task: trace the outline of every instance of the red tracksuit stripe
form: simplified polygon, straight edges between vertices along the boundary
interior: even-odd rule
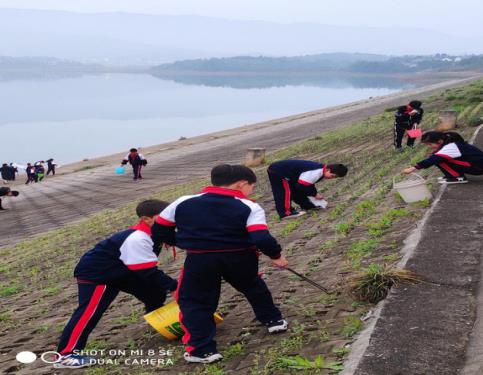
[[[255,224],[247,227],[247,231],[250,232],[264,230],[268,230],[268,226],[263,224]]]
[[[183,315],[181,310],[180,308],[179,317],[180,325],[182,329],[183,329],[185,333],[182,338],[182,344],[187,345],[191,337],[191,335],[183,323]],[[178,282],[178,285],[175,294],[175,298],[179,306],[179,292],[182,282],[184,274],[184,266],[181,270]],[[186,346],[185,350],[187,351],[185,352],[191,353],[195,348],[191,346]]]
[[[285,213],[286,215],[290,215],[291,213],[291,206],[290,202],[291,200],[290,193],[290,189],[288,181],[284,179],[282,179],[283,186],[285,191],[285,197],[284,201],[285,209]]]
[[[450,167],[445,163],[442,163],[439,165],[453,176],[456,177],[460,177],[460,174]]]
[[[443,154],[436,154],[437,156],[442,157],[447,160],[448,163],[450,163],[463,166],[470,167],[471,165],[470,163],[465,161],[457,160],[447,155]]]
[[[66,346],[59,354],[66,354],[72,352],[76,345],[86,326],[91,318],[95,312],[104,293],[106,289],[107,285],[97,285],[87,307],[77,323],[74,328],[72,332],[68,342]]]

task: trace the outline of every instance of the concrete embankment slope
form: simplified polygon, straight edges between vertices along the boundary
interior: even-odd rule
[[[371,333],[369,343],[356,366],[353,357],[348,367],[356,367],[344,374],[369,375],[452,375],[462,373],[469,375],[483,374],[483,336],[481,319],[483,319],[483,291],[480,284],[483,264],[481,254],[483,250],[483,176],[473,177],[469,175],[470,183],[462,185],[450,185],[445,187],[429,214],[419,235],[419,239],[406,264],[407,268],[423,276],[428,281],[417,285],[402,285],[394,288],[384,303],[378,319]],[[483,149],[483,131],[481,127],[473,143]]]
[[[236,129],[154,147],[143,149],[143,153],[149,158],[149,164],[143,173],[145,180],[134,184],[129,175],[119,176],[114,175],[114,165],[119,164],[121,154],[111,159],[104,158],[105,166],[50,178],[39,184],[18,187],[21,193],[18,198],[5,200],[5,205],[9,210],[0,213],[0,247],[16,243],[26,237],[44,232],[84,218],[107,208],[112,208],[148,196],[162,187],[207,176],[214,165],[221,162],[240,164],[248,147],[264,147],[270,151],[321,133],[325,131],[353,123],[414,98],[423,98],[445,89],[464,85],[481,77],[444,82],[429,86],[340,106],[321,110]]]

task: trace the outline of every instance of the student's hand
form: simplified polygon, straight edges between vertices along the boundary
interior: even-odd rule
[[[408,174],[412,173],[417,169],[414,167],[410,167],[405,169],[400,173],[404,174]]]
[[[280,258],[276,259],[272,259],[272,265],[278,268],[286,268],[288,265],[289,264],[287,259],[282,255]]]
[[[170,293],[173,299],[176,299],[176,291],[177,290],[173,291]]]
[[[318,200],[320,200],[324,199],[323,195],[319,193],[317,193],[314,198]]]

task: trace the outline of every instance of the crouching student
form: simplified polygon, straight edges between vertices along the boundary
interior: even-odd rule
[[[211,178],[212,186],[206,187],[200,194],[180,197],[162,212],[153,228],[153,236],[166,243],[173,244],[187,252],[176,295],[180,310],[180,321],[185,333],[182,341],[186,345],[184,357],[187,362],[210,363],[219,360],[223,357],[218,353],[215,339],[216,328],[213,315],[218,305],[222,278],[244,295],[253,308],[256,318],[267,327],[269,334],[287,330],[288,324],[274,303],[269,289],[258,273],[258,250],[272,259],[272,265],[285,268],[289,263],[281,253],[281,247],[268,231],[264,210],[257,204],[247,198],[253,191],[256,181],[256,177],[252,170],[244,166],[236,165],[219,165],[212,169]]]
[[[61,356],[58,362],[53,365],[57,368],[81,368],[94,364],[91,357],[79,355],[79,351],[85,348],[88,337],[99,321],[106,310],[116,297],[120,291],[131,294],[144,303],[146,312],[152,311],[164,305],[167,292],[173,292],[177,286],[177,281],[163,273],[157,266],[160,247],[154,245],[151,235],[151,228],[157,215],[162,210],[167,207],[168,203],[156,200],[147,200],[137,205],[136,212],[140,219],[139,223],[131,228],[113,235],[109,238],[100,242],[92,249],[82,256],[74,271],[74,275],[77,279],[79,298],[79,304],[65,328],[61,336],[57,351]]]
[[[445,133],[436,131],[429,131],[423,134],[421,142],[430,147],[433,151],[430,157],[417,163],[415,166],[407,168],[402,171],[403,174],[408,174],[420,169],[424,169],[433,166],[438,167],[445,176],[437,179],[440,184],[447,184],[468,183],[465,174],[476,175],[483,175],[483,151],[472,145],[466,143],[462,137],[456,132],[449,132]]]
[[[19,195],[19,192],[14,190],[12,190],[8,187],[0,187],[0,197],[7,196],[11,196],[16,197]],[[3,211],[8,210],[2,207],[2,199],[0,198],[0,211]]]
[[[309,196],[319,200],[324,198],[317,191],[315,184],[323,179],[329,179],[346,176],[348,170],[346,166],[342,164],[323,164],[312,161],[302,160],[283,160],[274,163],[269,166],[267,170],[275,202],[276,209],[280,218],[294,218],[305,214],[305,211],[296,211],[292,206],[292,201],[298,204],[302,210],[308,210],[318,208],[310,201]]]

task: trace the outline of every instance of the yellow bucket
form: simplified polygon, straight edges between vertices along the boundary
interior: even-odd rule
[[[169,340],[173,340],[180,339],[184,334],[184,332],[179,321],[179,316],[180,310],[176,301],[172,301],[158,309],[144,315],[144,319],[165,338]],[[223,321],[223,319],[219,313],[215,313],[214,316],[215,323],[217,324]]]

